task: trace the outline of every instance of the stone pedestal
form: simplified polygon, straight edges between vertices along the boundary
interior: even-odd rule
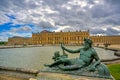
[[[37,77],[37,80],[113,80],[115,79],[111,79],[99,78],[93,77],[83,76],[79,76],[66,74],[55,73],[41,72],[40,72]]]

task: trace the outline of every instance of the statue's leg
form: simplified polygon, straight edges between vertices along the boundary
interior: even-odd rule
[[[60,69],[65,71],[69,70],[67,71],[72,70],[77,70],[82,68],[85,67],[85,63],[81,60],[79,60],[73,59],[73,61],[72,63],[70,59],[69,61],[71,62],[71,65],[61,66],[59,66]]]
[[[59,66],[60,69],[65,71],[76,70],[80,69],[84,66],[80,65],[82,66],[74,65],[71,65],[67,66]]]

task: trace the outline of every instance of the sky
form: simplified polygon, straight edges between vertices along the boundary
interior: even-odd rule
[[[0,41],[7,41],[9,37],[19,36],[24,37],[31,37],[33,32],[34,33],[40,32],[43,30],[55,31],[58,32],[62,30],[63,31],[68,31],[85,30],[89,30],[91,35],[120,35],[120,0],[0,0]]]

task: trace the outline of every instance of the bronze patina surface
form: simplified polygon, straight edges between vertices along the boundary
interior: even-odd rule
[[[55,53],[52,59],[54,59],[54,63],[49,64],[45,64],[46,67],[50,67],[48,68],[43,70],[43,71],[50,72],[70,74],[78,75],[95,77],[104,78],[112,79],[112,78],[109,71],[107,67],[102,63],[101,62],[98,56],[96,51],[95,50],[92,46],[92,40],[88,39],[85,38],[84,40],[84,44],[83,48],[75,49],[77,50],[72,50],[67,48],[62,44],[61,43],[61,47],[63,50],[63,55],[60,55],[59,52],[55,52]],[[72,54],[78,53],[80,54],[79,58],[69,59],[67,53],[66,55],[64,51],[66,51]]]

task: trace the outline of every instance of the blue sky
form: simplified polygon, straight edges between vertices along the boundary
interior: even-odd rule
[[[90,30],[90,34],[93,35],[120,35],[120,0],[0,0],[0,41],[7,41],[9,37],[18,36],[26,37],[30,37],[32,36],[32,32],[39,32],[43,30],[57,31],[56,32],[63,30],[64,31],[66,31],[71,30],[69,31],[84,30]]]

